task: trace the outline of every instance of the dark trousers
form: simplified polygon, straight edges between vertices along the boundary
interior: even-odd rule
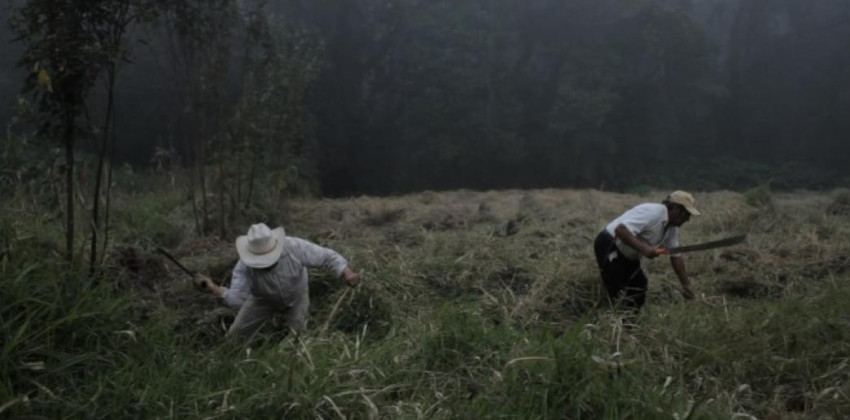
[[[639,311],[645,302],[648,281],[640,266],[639,260],[632,260],[625,257],[621,254],[615,244],[614,238],[604,230],[594,240],[594,251],[603,282],[610,300],[613,304],[625,290],[625,295],[622,302],[624,306]]]

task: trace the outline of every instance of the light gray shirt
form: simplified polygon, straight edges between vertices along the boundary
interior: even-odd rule
[[[674,248],[679,246],[679,231],[678,227],[668,225],[668,212],[665,205],[654,203],[645,203],[636,206],[624,213],[606,226],[606,231],[616,238],[615,242],[622,255],[633,260],[639,259],[641,255],[638,251],[622,242],[616,235],[615,229],[622,223],[633,235],[655,247],[662,244],[667,248]]]
[[[230,288],[223,289],[222,298],[225,304],[234,308],[240,308],[251,295],[270,300],[280,305],[291,306],[300,298],[307,295],[308,289],[308,277],[307,268],[324,268],[333,271],[338,278],[347,266],[347,261],[339,254],[331,249],[322,247],[311,242],[298,238],[286,236],[284,241],[283,251],[277,264],[270,270],[262,270],[254,269],[246,265],[240,260],[233,269]]]

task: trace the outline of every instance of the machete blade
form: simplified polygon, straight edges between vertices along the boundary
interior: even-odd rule
[[[667,249],[665,253],[668,254],[674,254],[683,253],[706,250],[734,245],[744,242],[746,238],[746,234],[714,241],[698,244]]]

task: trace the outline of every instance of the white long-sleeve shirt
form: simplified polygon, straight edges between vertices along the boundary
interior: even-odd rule
[[[230,288],[224,288],[221,298],[226,305],[235,308],[240,308],[249,297],[254,296],[273,300],[288,306],[308,292],[308,277],[307,268],[324,268],[333,271],[338,278],[347,266],[347,261],[339,254],[333,250],[325,248],[303,239],[287,236],[284,240],[283,252],[277,264],[270,270],[256,270],[246,265],[240,260],[233,269]]]
[[[674,226],[669,226],[668,211],[665,205],[654,203],[645,203],[636,206],[624,213],[606,226],[606,230],[611,236],[616,238],[616,229],[621,223],[635,236],[653,246],[658,246],[663,243],[666,248],[674,248],[679,246],[679,228]],[[616,244],[621,253],[626,257],[633,260],[637,260],[641,257],[640,253],[617,238]]]

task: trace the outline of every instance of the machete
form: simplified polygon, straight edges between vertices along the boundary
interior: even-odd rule
[[[733,237],[694,245],[684,246],[669,249],[665,248],[660,248],[656,249],[656,254],[659,255],[684,253],[711,249],[729,246],[741,243],[746,239],[746,235],[741,235]]]
[[[157,251],[164,255],[168,259],[180,268],[181,270],[194,279],[196,272],[192,271],[188,269],[184,266],[172,255],[162,247],[157,247]],[[204,291],[207,287],[206,282],[201,282],[200,284],[196,283],[196,286]]]

